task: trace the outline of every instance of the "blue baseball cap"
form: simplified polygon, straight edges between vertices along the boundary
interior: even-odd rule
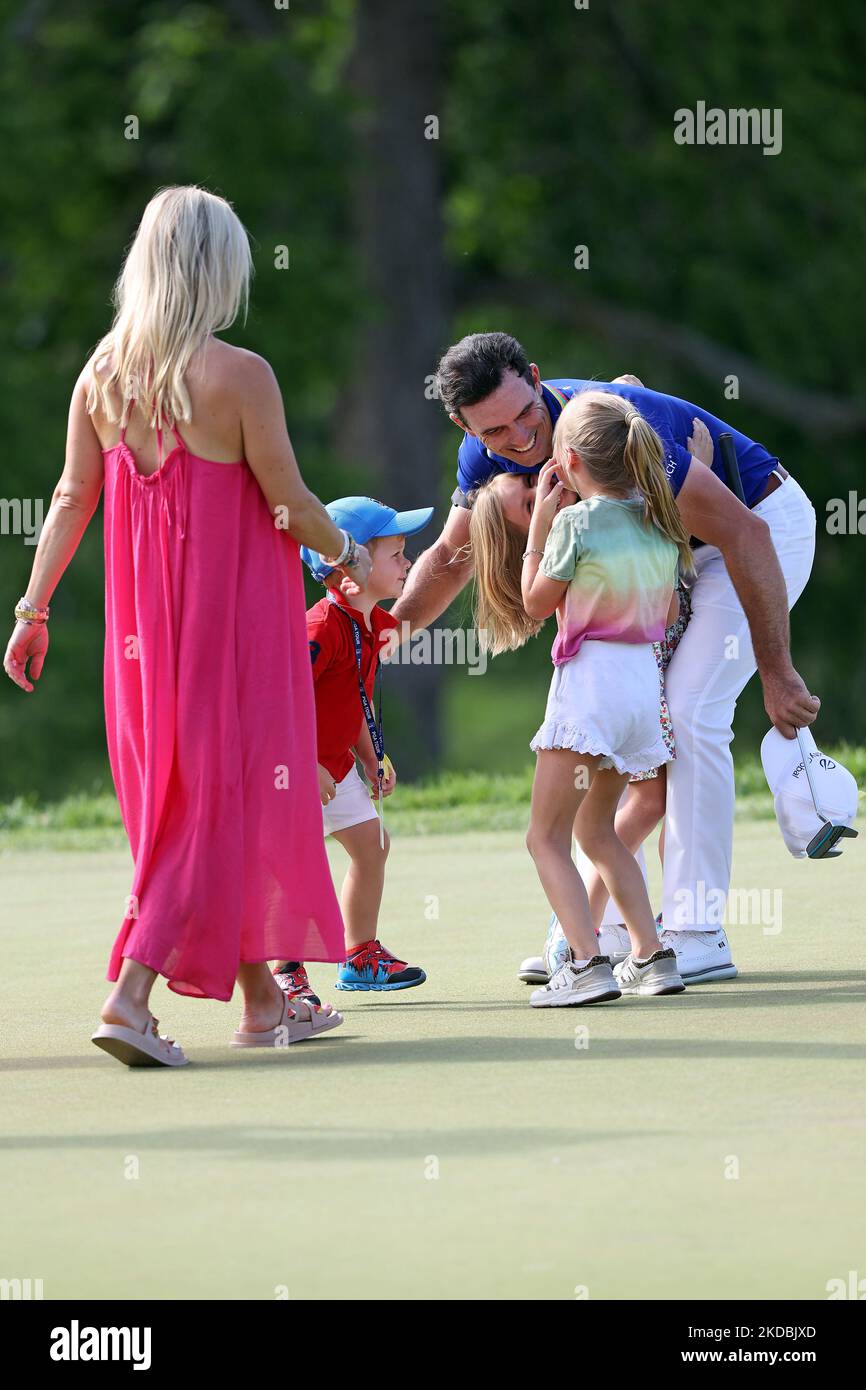
[[[366,545],[368,541],[381,537],[415,534],[426,526],[433,516],[434,507],[399,512],[369,497],[350,496],[336,500],[327,506],[326,511],[337,526],[347,531],[359,544]],[[301,557],[315,578],[321,582],[332,572],[334,567],[327,564],[319,553],[301,546]]]

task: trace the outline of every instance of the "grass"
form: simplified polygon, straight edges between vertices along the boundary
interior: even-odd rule
[[[781,890],[782,931],[755,923],[731,929],[741,977],[666,1000],[624,1000],[591,1010],[533,1011],[514,971],[520,958],[540,948],[547,910],[517,829],[409,835],[392,850],[381,924],[381,937],[429,970],[425,987],[386,997],[345,996],[347,1023],[333,1034],[278,1054],[234,1054],[227,1046],[238,1005],[182,1000],[157,985],[153,1005],[164,1030],[181,1039],[193,1063],[180,1072],[127,1071],[88,1041],[105,989],[103,970],[129,885],[129,856],[123,847],[73,852],[7,848],[3,861],[3,1131],[0,1153],[4,1201],[2,1277],[43,1278],[45,1298],[296,1298],[571,1299],[584,1287],[591,1298],[824,1299],[827,1281],[862,1266],[866,968],[862,948],[862,852],[856,843],[833,863],[794,862],[767,820],[737,827],[733,887]],[[458,811],[445,784],[424,815]],[[331,968],[318,965],[310,974],[326,990]],[[507,792],[520,806],[525,782]]]
[[[494,774],[471,771],[452,771],[416,784],[400,784],[385,808],[389,830],[398,835],[452,834],[464,831],[520,829],[526,825],[533,772],[532,763],[527,763],[521,772]],[[16,849],[96,850],[126,844],[118,804],[112,791],[97,787],[54,802],[43,802],[34,796],[21,796],[0,805],[0,852]],[[740,820],[773,819],[773,805],[759,759],[743,759],[736,764],[737,816]],[[844,744],[829,751],[850,769],[860,784],[866,786],[866,748]]]

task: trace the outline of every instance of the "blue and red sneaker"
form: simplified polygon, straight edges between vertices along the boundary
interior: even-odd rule
[[[313,992],[304,964],[296,961],[290,961],[279,964],[273,973],[277,983],[290,1000],[299,997],[317,1006],[321,1005],[320,997]]]
[[[413,967],[395,957],[375,939],[355,948],[339,968],[335,988],[348,991],[390,991],[421,985],[426,979],[426,973],[419,967]]]

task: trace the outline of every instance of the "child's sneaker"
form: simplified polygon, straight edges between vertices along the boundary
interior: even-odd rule
[[[544,949],[544,961],[547,972],[548,980],[556,974],[563,964],[573,959],[571,949],[555,913],[553,913],[549,922],[548,931]]]
[[[304,964],[296,961],[290,961],[278,966],[273,973],[278,984],[290,1001],[299,997],[317,1006],[321,1005],[321,999],[314,992],[310,983]]]
[[[426,973],[419,967],[413,967],[395,957],[375,939],[356,948],[339,968],[335,988],[350,991],[390,991],[421,985],[426,979]]]
[[[621,991],[612,971],[609,959],[604,956],[594,956],[583,966],[578,966],[570,960],[564,962],[544,987],[533,991],[529,1001],[535,1007],[551,1007],[585,1005],[620,998]]]
[[[638,960],[631,954],[620,964],[615,967],[614,974],[622,993],[644,995],[665,995],[684,991],[686,987],[679,972],[676,954],[671,948],[658,950],[645,960]]]

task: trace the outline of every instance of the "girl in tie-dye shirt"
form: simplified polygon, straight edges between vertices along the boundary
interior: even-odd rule
[[[554,672],[544,720],[531,745],[537,754],[528,845],[546,893],[573,954],[530,999],[536,1007],[592,1003],[628,992],[664,994],[683,990],[673,951],[660,949],[646,886],[633,856],[615,832],[615,814],[626,780],[670,760],[659,720],[659,670],[653,646],[664,638],[679,572],[693,574],[691,549],[664,472],[662,444],[654,430],[629,402],[599,390],[577,395],[563,410],[554,435],[554,459],[541,471],[523,564],[521,592],[527,618],[538,623],[556,611],[558,630],[553,649]],[[609,958],[598,953],[586,889],[571,856],[572,830],[621,908],[630,937],[631,953],[613,974]],[[582,499],[558,511],[565,486]]]
[[[527,533],[517,527],[515,519],[533,506],[538,474],[517,475],[500,471],[471,493],[470,542],[475,574],[475,625],[490,656],[520,647],[543,628],[542,621],[530,618],[522,603],[521,582]],[[666,799],[666,764],[656,768],[631,775],[629,794],[621,800],[616,819],[617,832],[634,854],[664,819]],[[669,758],[675,757],[675,741],[664,689],[664,674],[686,630],[691,614],[690,590],[681,565],[677,588],[669,609],[664,636],[652,644],[659,671],[659,722]],[[617,961],[630,949],[627,928],[609,908],[610,895],[596,868],[583,855],[578,859],[588,894],[593,921],[603,922],[604,949],[616,952]],[[695,463],[709,467],[713,456],[713,440],[699,419],[695,419],[687,447]],[[554,913],[545,950],[548,964],[559,962],[569,952]],[[565,488],[560,495],[560,513],[579,499]],[[581,536],[584,543],[590,542],[589,529],[584,519]],[[663,857],[664,831],[658,839],[659,855]],[[532,500],[528,509],[521,493],[525,491]]]
[[[558,512],[548,535],[538,570],[547,578],[569,584],[556,610],[558,632],[551,651],[554,665],[561,665],[577,656],[585,640],[602,640],[634,644],[662,641],[678,573],[678,547],[657,526],[647,527],[644,522],[645,501],[638,493],[624,498],[596,494]]]
[[[527,846],[570,947],[570,957],[530,999],[535,1006],[590,1004],[628,992],[667,994],[684,990],[673,952],[660,950],[644,877],[613,825],[625,781],[667,764],[672,756],[659,719],[660,677],[656,655],[677,615],[676,580],[694,576],[691,548],[666,477],[661,439],[631,403],[605,391],[586,391],[571,400],[557,422],[553,460],[540,471],[526,552],[513,554],[519,542],[493,498],[494,484],[485,485],[487,503],[473,517],[473,547],[488,649],[494,653],[520,645],[556,612],[553,672],[544,721],[530,744],[537,754]],[[626,919],[632,951],[614,973],[595,941],[595,916],[570,852],[573,832]]]

